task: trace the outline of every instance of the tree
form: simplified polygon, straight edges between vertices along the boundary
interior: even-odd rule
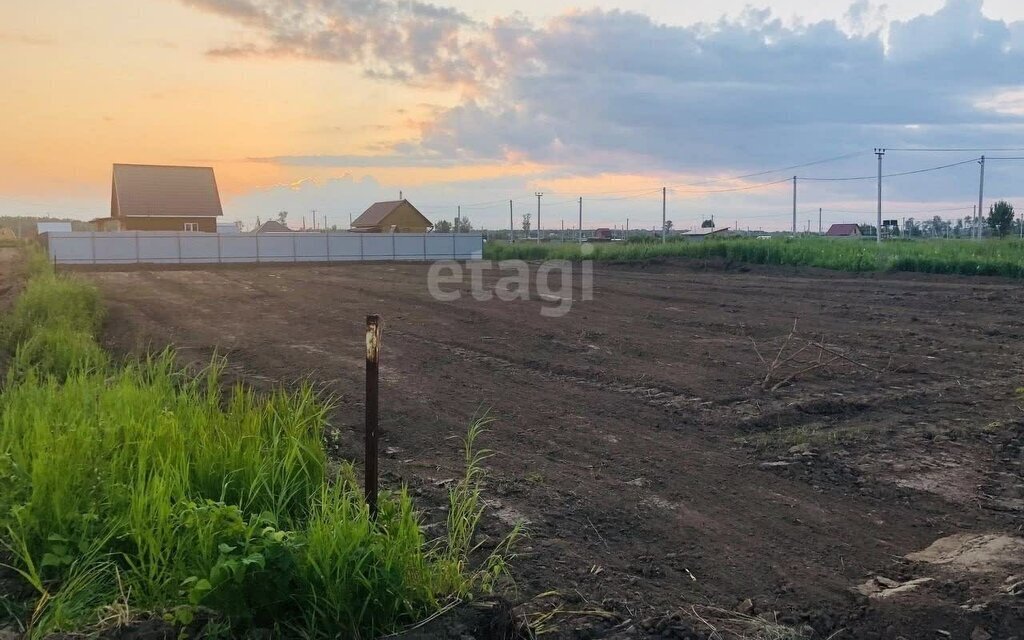
[[[282,225],[286,224],[286,220],[288,216],[288,212],[284,210],[278,212],[277,219]]]
[[[1012,229],[1014,217],[1014,209],[1012,205],[1005,201],[1001,200],[991,205],[987,223],[992,230],[1001,237],[1005,237]]]
[[[666,233],[672,232],[671,231],[673,226],[673,222],[670,220],[666,220],[664,224],[664,229]]]
[[[531,213],[525,213],[522,218],[522,228],[524,232],[529,233],[531,226]]]
[[[452,223],[446,220],[440,220],[435,223],[433,228],[434,232],[441,233],[452,233]]]
[[[860,224],[859,227],[861,234],[865,236],[876,236],[876,228],[874,225],[866,224]],[[909,220],[908,222],[908,228],[909,226]]]
[[[472,231],[473,227],[471,223],[468,218],[464,217],[456,218],[455,230],[454,228],[455,233],[468,233]]]
[[[712,228],[712,230],[715,226],[713,219],[707,219],[702,222],[701,227],[704,228]]]

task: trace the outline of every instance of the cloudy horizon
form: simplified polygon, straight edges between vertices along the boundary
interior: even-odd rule
[[[109,210],[110,166],[116,162],[211,165],[216,169],[227,218],[251,222],[287,209],[294,225],[314,209],[341,227],[373,201],[396,198],[400,191],[432,219],[453,218],[459,205],[478,228],[507,228],[511,198],[516,218],[537,208],[534,193],[541,191],[544,228],[576,225],[577,197],[584,197],[585,226],[660,225],[662,186],[669,186],[669,218],[683,229],[710,215],[728,226],[783,229],[791,225],[792,175],[798,179],[799,227],[816,229],[819,206],[824,223],[872,221],[876,186],[873,180],[813,181],[809,178],[868,177],[877,170],[873,147],[886,146],[886,174],[950,165],[945,169],[885,179],[886,212],[893,217],[964,217],[977,201],[979,155],[986,152],[986,201],[1024,197],[1024,147],[1024,10],[1010,1],[972,0],[813,3],[805,0],[779,0],[774,11],[726,1],[720,15],[667,2],[525,2],[512,14],[496,2],[377,0],[114,0],[94,16],[68,0],[44,0],[1,10],[0,52],[15,63],[0,70],[9,91],[0,99],[2,213],[100,218]],[[965,149],[961,151],[909,151],[922,148]]]

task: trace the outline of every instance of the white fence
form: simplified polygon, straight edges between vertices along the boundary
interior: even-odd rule
[[[60,264],[99,265],[104,264],[188,264],[233,263],[378,261],[424,261],[450,259],[482,259],[483,239],[481,234],[429,234],[309,233],[222,234],[193,232],[71,232],[45,234],[44,239],[51,259]]]

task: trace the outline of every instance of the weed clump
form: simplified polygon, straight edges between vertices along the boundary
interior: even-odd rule
[[[479,497],[484,455],[473,444],[487,420],[476,421],[466,442],[466,475],[452,487],[447,535],[427,541],[411,499],[404,489],[381,494],[377,518],[372,518],[350,464],[330,473],[323,443],[329,407],[308,386],[262,395],[240,385],[224,390],[219,360],[198,376],[177,369],[172,351],[114,366],[95,340],[103,314],[96,288],[76,278],[41,271],[31,278],[5,324],[7,345],[15,353],[0,404],[0,542],[13,559],[12,567],[39,596],[28,625],[31,637],[98,626],[112,611],[160,613],[183,625],[191,622],[198,611],[210,611],[236,635],[253,628],[268,629],[276,636],[374,638],[430,615],[451,602],[488,587],[502,574],[513,535],[476,566],[469,559],[480,547],[472,542],[483,507]]]

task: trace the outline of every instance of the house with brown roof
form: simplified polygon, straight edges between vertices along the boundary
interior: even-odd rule
[[[217,220],[223,213],[213,169],[208,167],[114,164],[112,178],[111,217],[94,220],[99,231],[188,231],[217,232]]]
[[[832,224],[825,235],[828,237],[859,237],[862,235],[858,224],[849,224],[841,223],[839,224]]]
[[[422,213],[406,200],[402,199],[398,201],[377,202],[372,205],[352,223],[350,231],[374,233],[424,233],[434,226]]]
[[[272,233],[291,232],[292,230],[286,225],[276,220],[269,220],[259,225],[254,231],[254,233]]]

